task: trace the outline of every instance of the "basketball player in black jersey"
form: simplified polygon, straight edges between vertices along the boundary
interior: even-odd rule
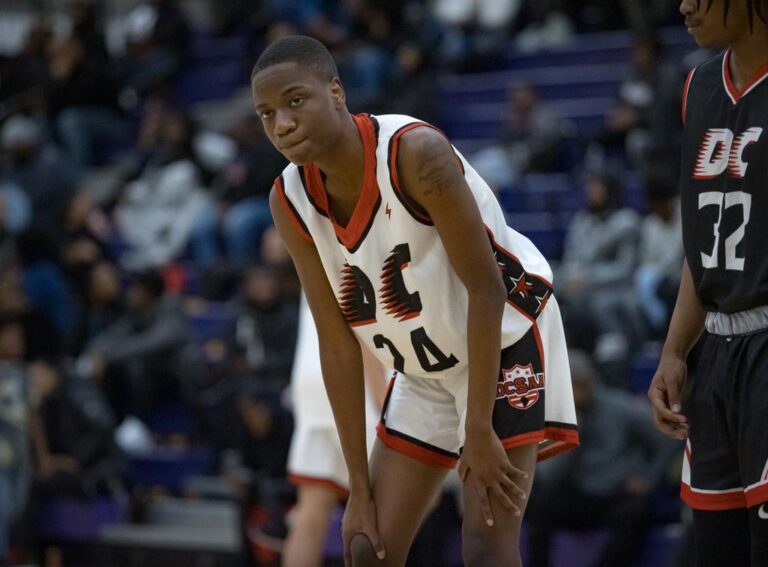
[[[677,301],[660,362],[648,393],[659,429],[673,438],[687,439],[681,497],[693,509],[697,567],[768,567],[768,166],[768,0],[683,0],[680,6],[688,30],[701,47],[724,46],[723,53],[690,71],[683,98],[684,136],[681,185],[685,261]]]

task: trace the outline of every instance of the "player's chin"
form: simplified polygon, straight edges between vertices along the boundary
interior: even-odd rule
[[[311,146],[308,142],[304,142],[286,150],[282,150],[281,152],[283,156],[295,165],[302,166],[308,165],[314,161],[313,157],[314,155],[311,150]]]

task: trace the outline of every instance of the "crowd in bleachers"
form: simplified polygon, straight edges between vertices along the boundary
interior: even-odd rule
[[[164,0],[32,2],[17,9],[24,41],[0,56],[0,563],[39,560],[53,566],[72,553],[67,538],[95,540],[97,531],[82,533],[56,518],[57,504],[73,501],[117,503],[107,515],[111,522],[141,521],[148,489],[177,496],[190,490],[219,497],[228,490],[190,481],[192,475],[217,475],[240,487],[229,496],[243,503],[244,540],[256,563],[275,564],[274,539],[284,536],[285,464],[292,425],[287,395],[297,327],[299,284],[272,225],[266,196],[285,162],[266,139],[249,102],[249,70],[261,47],[283,34],[310,34],[332,48],[352,111],[408,113],[440,125],[494,188],[514,227],[530,237],[553,262],[571,346],[582,350],[584,444],[595,459],[652,459],[654,470],[612,487],[612,494],[590,492],[594,465],[581,458],[580,505],[612,503],[589,527],[625,517],[619,536],[635,537],[655,521],[676,521],[677,509],[659,514],[658,495],[674,484],[669,448],[644,429],[642,393],[670,315],[682,258],[676,184],[680,94],[690,45],[676,29],[658,27],[677,23],[673,3],[594,0],[357,0],[191,2]],[[643,423],[612,431],[623,438],[586,438],[599,429],[593,420],[610,419],[612,402]],[[558,494],[570,486],[553,472],[551,485],[542,474],[541,491]],[[537,557],[543,557],[541,534],[559,526],[538,522]]]

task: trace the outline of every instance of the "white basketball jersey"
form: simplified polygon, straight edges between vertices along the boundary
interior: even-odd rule
[[[467,344],[468,295],[464,286],[452,267],[441,239],[430,219],[420,212],[399,185],[396,161],[398,142],[402,134],[416,127],[433,127],[410,117],[398,115],[373,116],[363,114],[354,116],[364,146],[364,182],[356,208],[345,228],[336,223],[330,210],[321,172],[314,164],[302,167],[291,164],[274,183],[287,214],[298,231],[316,246],[327,276],[344,316],[358,337],[384,364],[408,375],[439,379],[466,372],[468,359]],[[503,319],[500,349],[517,342],[531,327],[552,294],[552,272],[545,259],[529,240],[507,226],[502,210],[493,192],[458,151],[454,150],[481,214],[508,293]]]

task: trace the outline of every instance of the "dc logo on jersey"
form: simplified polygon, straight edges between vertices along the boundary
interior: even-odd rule
[[[701,143],[693,173],[693,178],[699,180],[708,180],[716,178],[727,170],[730,177],[737,179],[742,179],[746,173],[748,165],[743,159],[744,152],[748,146],[758,141],[762,135],[763,129],[758,127],[751,127],[736,138],[732,131],[726,128],[714,128],[707,131]]]
[[[543,372],[535,373],[532,364],[526,365],[516,365],[509,369],[502,369],[503,380],[497,386],[497,400],[506,398],[509,404],[516,409],[527,410],[534,406],[539,400],[545,387],[545,377]]]

